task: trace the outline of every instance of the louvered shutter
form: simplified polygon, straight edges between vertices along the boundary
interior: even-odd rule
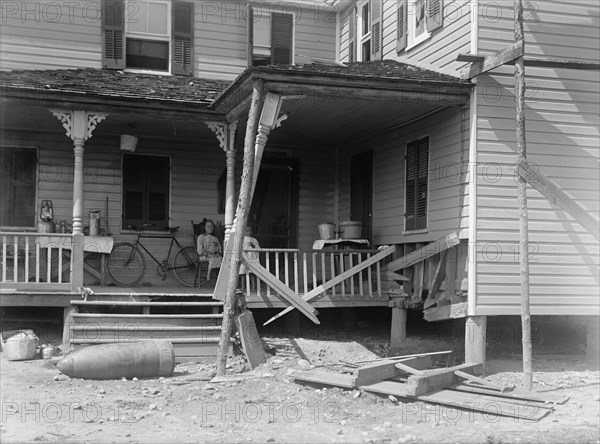
[[[102,9],[102,19],[103,47],[103,64],[104,68],[115,69],[125,69],[125,38],[124,33],[125,29],[124,16],[124,0],[103,0]]]
[[[194,19],[194,5],[190,2],[175,1],[173,4],[172,13],[172,74],[193,75],[193,41]]]
[[[351,63],[356,61],[357,57],[357,43],[356,32],[357,16],[357,12],[356,8],[352,8],[348,18],[349,23],[348,38],[348,42],[349,62]]]
[[[418,161],[417,159],[416,196],[416,229],[424,229],[427,225],[427,211],[428,189],[428,164],[429,138],[425,138],[418,141],[417,153]]]
[[[431,32],[443,26],[443,0],[427,0],[427,10],[426,31]]]
[[[383,23],[382,0],[372,0],[371,3],[371,60],[381,60],[383,52],[382,47],[382,31]]]
[[[35,225],[35,206],[36,184],[37,154],[35,149],[8,149],[0,151],[1,168],[0,173],[0,184],[2,192],[0,194],[0,225],[15,227],[31,227]]]
[[[407,30],[408,20],[407,22],[408,14],[408,4],[407,0],[398,0],[397,19],[397,35],[396,48],[397,52],[401,52],[406,48],[407,44]]]
[[[407,231],[416,229],[416,200],[417,178],[418,142],[412,142],[407,145],[406,156],[406,170],[405,191],[406,195],[405,216],[405,229]]]
[[[271,64],[292,64],[293,32],[293,15],[280,13],[272,13],[271,36]]]
[[[252,6],[248,6],[248,21],[247,25],[248,43],[247,56],[248,62],[248,66],[253,66],[254,34],[254,12]]]

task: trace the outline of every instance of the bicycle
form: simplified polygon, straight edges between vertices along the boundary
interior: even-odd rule
[[[140,250],[144,251],[157,265],[157,274],[165,281],[169,271],[173,271],[174,275],[183,285],[193,287],[197,278],[197,255],[195,246],[183,247],[177,239],[175,234],[180,227],[168,228],[169,234],[144,234],[144,230],[154,225],[145,223],[138,232],[135,242],[116,242],[107,260],[107,271],[114,284],[125,287],[137,286],[145,276],[146,268],[146,260]],[[172,239],[166,258],[161,262],[148,250],[141,241],[142,238],[154,238]],[[173,265],[169,266],[169,260],[175,243],[179,249],[173,259]]]

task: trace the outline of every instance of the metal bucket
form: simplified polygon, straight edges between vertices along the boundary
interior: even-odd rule
[[[335,237],[335,225],[331,223],[323,223],[318,225],[319,234],[321,239],[327,240],[332,239]]]
[[[340,238],[345,239],[360,239],[362,230],[362,223],[359,221],[345,221],[339,223]]]
[[[39,339],[34,333],[33,330],[18,330],[14,331],[2,332],[2,349],[7,360],[27,360],[34,359]]]

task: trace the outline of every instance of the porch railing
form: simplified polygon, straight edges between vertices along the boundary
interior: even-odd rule
[[[77,255],[75,237],[71,234],[15,232],[0,232],[1,247],[1,260],[0,279],[3,289],[34,290],[42,291],[49,290],[63,290],[68,291],[72,289],[72,285],[76,283],[73,278],[73,260]]]
[[[379,250],[331,250],[325,251],[317,250],[305,251],[297,249],[263,249],[245,249],[247,260],[255,260],[274,276],[294,292],[299,295],[305,294],[322,284],[340,275],[351,268],[372,257]],[[357,296],[378,297],[383,296],[382,289],[382,262],[377,262],[342,281],[323,293],[333,296]],[[250,271],[241,275],[243,289],[248,295],[273,296],[277,294],[261,277]]]

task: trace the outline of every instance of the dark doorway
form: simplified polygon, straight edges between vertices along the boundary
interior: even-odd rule
[[[262,248],[295,248],[297,244],[297,215],[298,207],[297,167],[291,159],[266,158],[262,161],[248,220],[248,225],[252,227],[254,237],[258,240]]]
[[[373,151],[371,150],[351,157],[351,212],[350,216],[352,221],[361,221],[362,225],[362,238],[367,239],[372,243],[372,216],[373,194]]]

